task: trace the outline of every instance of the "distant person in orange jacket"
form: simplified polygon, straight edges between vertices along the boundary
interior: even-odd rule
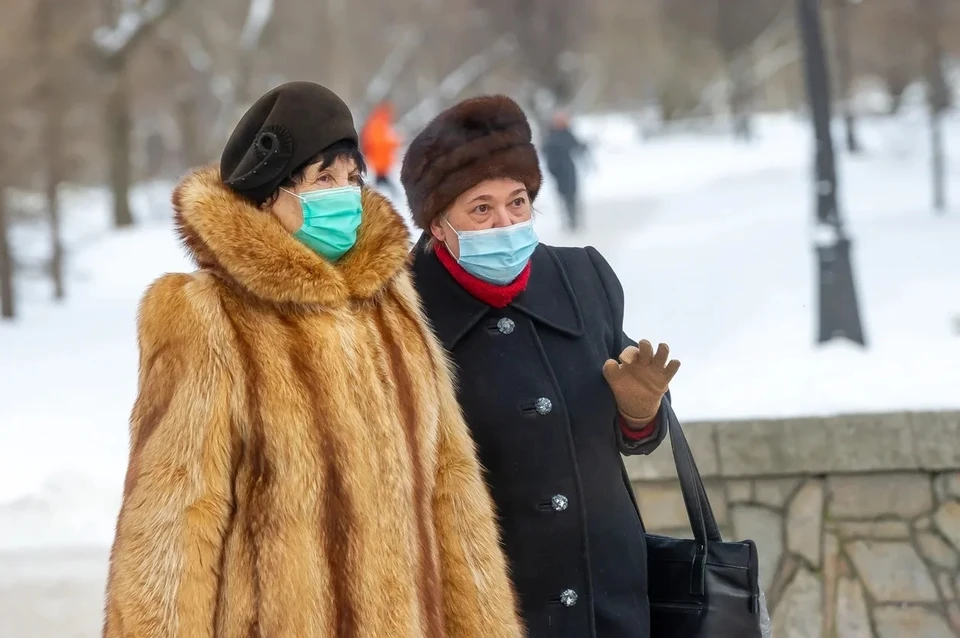
[[[375,107],[365,123],[361,135],[361,149],[368,166],[375,178],[376,185],[380,188],[385,188],[395,195],[399,192],[388,176],[395,163],[397,150],[401,142],[400,138],[393,126],[393,120],[394,114],[392,105],[387,102],[382,102]]]

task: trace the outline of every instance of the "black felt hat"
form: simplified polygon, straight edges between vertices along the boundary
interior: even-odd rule
[[[221,156],[220,175],[225,185],[259,205],[268,199],[282,183],[309,160],[328,147],[340,141],[347,140],[357,143],[358,137],[349,108],[335,93],[317,83],[297,81],[278,86],[257,100],[242,118],[230,137]]]

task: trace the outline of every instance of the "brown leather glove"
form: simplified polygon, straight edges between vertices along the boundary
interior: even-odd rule
[[[669,348],[665,343],[660,343],[655,354],[649,341],[641,340],[637,347],[629,346],[620,354],[620,362],[610,359],[603,365],[603,373],[614,394],[619,411],[632,422],[647,423],[655,417],[659,409],[662,398],[681,364],[676,360],[669,360]]]

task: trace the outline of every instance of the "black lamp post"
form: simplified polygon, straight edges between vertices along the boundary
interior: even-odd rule
[[[838,338],[845,338],[861,345],[866,345],[851,264],[851,241],[846,233],[837,205],[837,172],[831,132],[831,108],[829,78],[824,50],[819,0],[797,0],[798,25],[803,46],[806,83],[809,103],[813,121],[816,146],[814,187],[817,196],[815,246],[818,262],[819,290],[819,325],[817,342],[822,343]]]

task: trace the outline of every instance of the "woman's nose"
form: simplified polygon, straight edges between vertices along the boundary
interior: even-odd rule
[[[493,227],[497,228],[510,226],[513,223],[510,215],[505,207],[497,207],[496,209]]]

